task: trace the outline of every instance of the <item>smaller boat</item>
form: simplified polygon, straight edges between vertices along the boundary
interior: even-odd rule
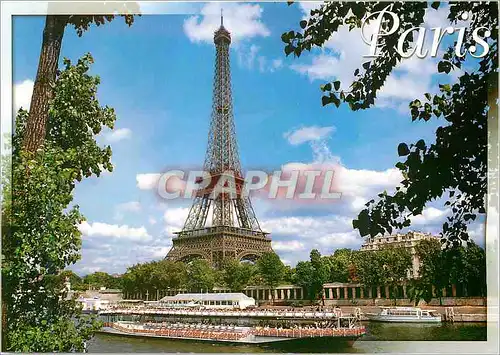
[[[418,308],[412,307],[381,307],[381,312],[378,314],[369,313],[365,313],[365,315],[370,321],[391,322],[416,323],[441,323],[441,314],[436,314],[436,310],[426,310]]]

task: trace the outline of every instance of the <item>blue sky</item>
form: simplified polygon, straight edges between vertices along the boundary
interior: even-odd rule
[[[443,75],[434,75],[436,60],[412,58],[402,63],[386,83],[374,108],[354,113],[346,107],[322,107],[320,85],[336,77],[348,83],[354,70],[364,61],[360,56],[368,52],[368,46],[362,42],[359,32],[342,32],[332,38],[323,49],[304,54],[300,59],[285,57],[280,35],[291,29],[297,30],[299,22],[314,4],[258,3],[224,3],[225,25],[233,36],[231,59],[234,113],[241,160],[244,169],[256,168],[275,169],[294,163],[310,164],[340,162],[342,200],[334,204],[316,207],[292,206],[260,200],[252,201],[261,225],[272,234],[274,248],[288,264],[307,258],[311,248],[318,248],[324,254],[341,247],[359,248],[362,240],[350,223],[364,203],[385,189],[393,189],[401,179],[394,167],[398,159],[396,146],[401,142],[432,141],[439,121],[411,122],[406,104],[424,93],[436,91],[437,83],[451,80]],[[200,3],[173,7],[143,5],[143,10],[176,12],[168,15],[145,15],[138,17],[130,29],[120,17],[106,26],[94,27],[79,38],[71,27],[66,29],[61,55],[75,61],[89,51],[95,59],[91,72],[100,76],[99,99],[101,104],[114,107],[118,118],[113,132],[105,132],[98,137],[100,144],[111,144],[115,170],[98,178],[87,179],[76,187],[75,200],[88,220],[81,228],[83,235],[82,259],[72,269],[83,275],[94,271],[123,272],[134,263],[163,258],[171,245],[172,232],[182,227],[190,202],[186,201],[162,203],[155,197],[151,177],[171,167],[201,166],[204,158],[211,108],[214,59],[213,31],[218,27],[220,8],[218,3]],[[13,31],[15,107],[28,106],[38,62],[44,18],[36,16],[14,18]],[[415,222],[413,229],[436,233],[447,213],[441,204],[432,204]],[[438,11],[426,16],[428,26],[445,24],[443,13]],[[481,239],[485,229],[479,223],[472,228],[473,237]]]

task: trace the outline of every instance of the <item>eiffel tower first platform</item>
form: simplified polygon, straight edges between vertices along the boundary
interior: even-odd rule
[[[234,124],[231,88],[229,48],[231,41],[230,33],[223,27],[223,20],[221,15],[221,25],[214,35],[214,40],[216,51],[215,73],[213,88],[213,103],[207,150],[203,169],[211,175],[211,182],[206,188],[198,190],[182,230],[173,239],[173,246],[165,258],[169,260],[186,262],[195,258],[202,258],[208,261],[215,267],[220,267],[222,261],[226,258],[254,261],[265,252],[272,252],[271,240],[267,233],[262,231],[256,217],[249,197],[238,193],[231,195],[226,193],[212,194],[214,184],[228,171],[235,176],[236,191],[240,191],[244,183],[240,163]],[[212,224],[208,226],[207,219],[211,210],[212,216]],[[201,178],[198,183],[204,182]]]

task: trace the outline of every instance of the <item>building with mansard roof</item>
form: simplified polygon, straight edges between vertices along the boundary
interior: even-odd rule
[[[412,268],[409,273],[408,277],[414,278],[418,277],[419,273],[420,262],[418,257],[416,254],[415,246],[419,241],[429,239],[437,239],[439,238],[429,233],[424,233],[411,231],[405,234],[381,235],[367,238],[365,242],[361,247],[360,250],[377,250],[386,246],[403,246],[409,248],[412,254]]]

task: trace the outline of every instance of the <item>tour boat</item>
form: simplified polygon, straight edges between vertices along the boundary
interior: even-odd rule
[[[350,328],[341,328],[329,327],[325,328],[299,327],[285,329],[276,327],[242,326],[193,323],[171,323],[159,322],[145,323],[121,321],[105,322],[101,332],[113,335],[158,338],[174,340],[206,341],[216,343],[251,344],[258,345],[295,342],[306,343],[317,343],[322,340],[340,342],[350,345],[358,338],[364,335],[366,331],[364,326],[357,326]]]
[[[435,313],[435,310],[426,310],[418,308],[412,307],[381,307],[381,312],[377,314],[369,313],[365,313],[365,315],[370,321],[391,322],[418,323],[441,323],[441,315]]]
[[[125,336],[148,337],[195,341],[222,342],[245,344],[274,344],[303,345],[322,344],[323,342],[346,343],[350,345],[357,339],[366,333],[365,327],[359,323],[359,315],[344,315],[338,310],[334,312],[314,312],[303,310],[291,312],[284,310],[252,309],[252,311],[237,309],[220,309],[200,310],[187,307],[179,309],[175,308],[153,307],[149,305],[129,308],[113,307],[99,312],[100,319],[105,323],[101,331],[110,334]]]

